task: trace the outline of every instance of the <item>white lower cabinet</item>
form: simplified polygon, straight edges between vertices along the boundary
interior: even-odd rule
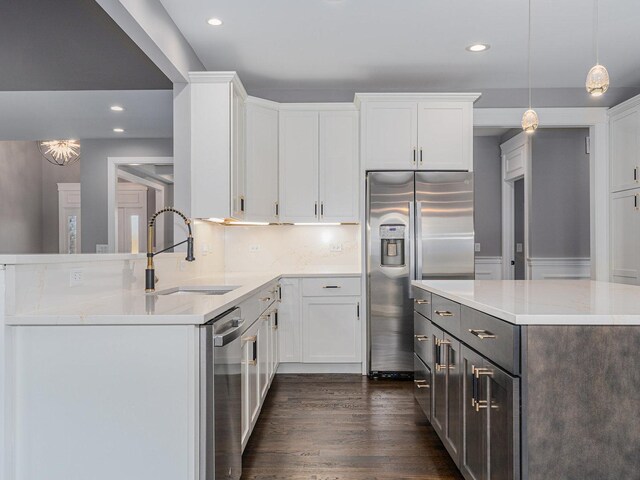
[[[279,359],[280,363],[297,363],[302,362],[301,323],[300,319],[301,315],[301,299],[300,280],[296,278],[284,278],[280,280],[281,290],[281,300],[278,311],[278,324],[280,348]]]
[[[335,364],[360,363],[362,334],[360,315],[360,277],[306,277],[302,279],[286,278],[281,280],[282,297],[278,312],[279,336],[279,359],[281,363]]]
[[[309,363],[353,363],[361,361],[360,297],[329,297],[307,297],[303,299],[303,361]]]
[[[247,330],[242,338],[242,426],[242,444],[244,448],[249,437],[254,423],[258,416],[260,408],[258,357],[258,337],[259,323],[255,323],[252,327]]]
[[[611,281],[618,283],[635,284],[640,284],[640,248],[637,240],[640,235],[640,190],[625,190],[611,195],[611,230],[610,243],[611,253],[610,257]]]
[[[271,357],[270,319],[271,313],[265,313],[258,319],[257,346],[258,350],[257,354],[258,360],[259,384],[258,389],[259,391],[260,403],[265,399],[270,383]]]

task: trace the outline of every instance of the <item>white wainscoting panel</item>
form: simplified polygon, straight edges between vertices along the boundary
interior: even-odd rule
[[[477,256],[475,259],[475,280],[502,280],[502,257],[498,256],[494,257],[488,256]]]
[[[529,268],[530,276],[531,280],[552,279],[591,279],[591,262],[589,258],[569,258],[531,258],[527,260]]]

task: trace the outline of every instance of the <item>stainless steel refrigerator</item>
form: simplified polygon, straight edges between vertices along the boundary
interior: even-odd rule
[[[367,266],[369,375],[376,376],[411,374],[413,370],[413,303],[410,286],[413,279],[473,279],[474,271],[473,174],[464,172],[367,172]]]

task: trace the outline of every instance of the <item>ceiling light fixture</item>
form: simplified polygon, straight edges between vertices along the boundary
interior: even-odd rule
[[[467,47],[466,48],[467,51],[476,53],[478,52],[482,52],[488,50],[491,46],[487,44],[474,44]]]
[[[75,140],[52,140],[38,142],[38,146],[41,153],[46,160],[55,165],[62,166],[67,166],[79,160],[80,156],[80,143]]]
[[[212,26],[220,26],[224,23],[219,19],[214,17],[207,20],[207,23]]]
[[[122,128],[113,128],[113,132],[118,133],[124,133],[124,129]]]
[[[594,48],[596,60],[596,65],[591,68],[588,73],[585,84],[587,92],[593,96],[598,97],[604,94],[608,89],[610,85],[610,80],[608,72],[606,68],[599,64],[599,21],[598,0],[594,0]]]
[[[116,105],[114,105],[110,107],[110,109],[111,111],[120,112],[124,111],[124,108],[122,106]]]
[[[524,131],[528,133],[533,133],[539,127],[539,121],[537,113],[532,109],[531,94],[532,89],[531,86],[531,80],[532,76],[531,71],[531,22],[532,24],[531,15],[531,0],[528,0],[528,82],[529,104],[529,108],[523,115],[521,124]]]

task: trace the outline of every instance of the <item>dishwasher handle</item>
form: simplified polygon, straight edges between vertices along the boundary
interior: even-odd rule
[[[213,342],[215,347],[222,347],[227,345],[235,340],[241,336],[245,322],[244,319],[238,319],[238,321],[233,323],[234,327],[220,334],[216,334],[213,338]]]

